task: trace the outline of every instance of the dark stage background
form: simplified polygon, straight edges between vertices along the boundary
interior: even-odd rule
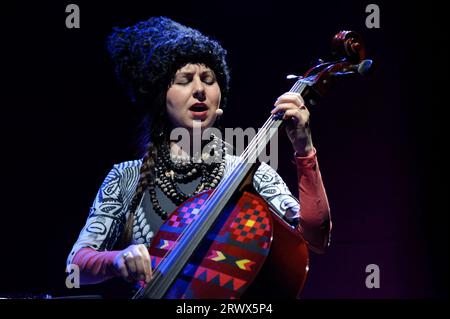
[[[77,1],[81,13],[81,29],[65,28],[65,8],[69,1],[22,2],[13,5],[1,4],[1,19],[4,24],[0,45],[2,57],[1,114],[2,157],[2,198],[0,294],[47,293],[57,296],[95,292],[94,288],[71,290],[65,288],[65,260],[86,219],[89,208],[102,181],[114,163],[136,158],[134,143],[139,114],[130,104],[115,79],[105,47],[105,39],[114,26],[128,26],[151,16],[166,15],[219,40],[227,50],[232,74],[231,93],[223,123],[225,127],[256,127],[264,122],[275,99],[290,88],[285,76],[291,73],[303,73],[314,59],[328,55],[330,39],[339,30],[350,29],[361,33],[366,43],[367,55],[375,61],[375,72],[366,78],[350,79],[338,84],[317,107],[311,108],[313,137],[331,207],[333,220],[332,243],[325,255],[311,254],[310,272],[302,297],[310,298],[448,298],[448,221],[446,172],[441,167],[446,146],[442,132],[447,121],[440,113],[447,103],[435,101],[438,82],[433,72],[448,73],[447,51],[440,44],[438,21],[431,13],[443,9],[432,5],[377,1],[381,15],[380,29],[368,29],[365,25],[367,1],[217,1]],[[280,172],[295,194],[295,167],[291,162],[292,150],[285,136],[281,134]],[[368,290],[365,285],[365,266],[377,263],[381,272],[381,288]]]

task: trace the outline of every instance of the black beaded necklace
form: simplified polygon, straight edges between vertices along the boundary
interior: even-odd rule
[[[224,142],[212,135],[210,142],[205,146],[201,155],[190,158],[184,158],[181,156],[175,156],[171,155],[169,144],[167,141],[158,147],[158,154],[155,167],[155,180],[150,182],[149,187],[150,198],[155,211],[163,220],[167,219],[168,214],[160,205],[156,194],[155,187],[159,187],[166,196],[177,206],[181,205],[185,201],[191,197],[203,191],[216,188],[224,174],[225,164],[225,154],[226,150]],[[181,183],[185,184],[193,181],[201,176],[199,184],[192,194],[186,194],[180,190],[178,184]]]

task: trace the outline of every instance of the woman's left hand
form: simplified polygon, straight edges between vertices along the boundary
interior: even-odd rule
[[[287,92],[279,97],[274,104],[275,106],[271,113],[273,114],[284,111],[283,121],[284,119],[286,122],[286,131],[295,151],[297,156],[301,156],[303,157],[309,155],[313,148],[312,140],[309,125],[309,120],[310,114],[305,105],[303,98],[299,93]]]

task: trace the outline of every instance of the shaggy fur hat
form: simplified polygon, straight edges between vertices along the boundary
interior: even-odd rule
[[[214,71],[221,90],[222,100],[220,107],[224,108],[229,87],[229,72],[226,62],[226,52],[217,41],[213,40],[202,34],[197,30],[184,26],[166,17],[153,17],[148,20],[123,29],[115,28],[113,33],[108,39],[107,44],[108,50],[115,66],[116,74],[119,80],[126,88],[133,102],[142,103],[152,102],[166,92],[177,70],[188,63],[203,63]]]

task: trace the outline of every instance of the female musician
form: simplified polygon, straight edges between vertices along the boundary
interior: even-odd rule
[[[194,125],[199,125],[201,132],[213,126],[225,109],[229,78],[229,73],[225,59],[226,53],[219,43],[190,28],[164,17],[156,17],[124,29],[116,29],[108,40],[108,49],[114,63],[119,80],[126,88],[132,100],[147,111],[147,148],[143,158],[114,165],[101,186],[89,214],[86,224],[68,257],[67,263],[79,265],[81,284],[97,283],[119,276],[128,281],[149,281],[153,278],[148,247],[167,215],[189,197],[202,191],[215,188],[232,170],[237,157],[225,153],[225,143],[213,136],[208,144],[209,148],[201,154],[194,154],[170,138],[171,129],[186,128],[192,139],[196,139]],[[281,178],[269,165],[262,163],[253,177],[253,187],[275,211],[299,231],[312,251],[322,253],[328,245],[331,226],[328,203],[311,137],[309,125],[309,113],[299,93],[285,93],[276,100],[272,113],[283,112],[287,133],[295,151],[294,156],[298,175],[299,201],[293,196]],[[206,162],[205,157],[212,156],[214,160]]]

